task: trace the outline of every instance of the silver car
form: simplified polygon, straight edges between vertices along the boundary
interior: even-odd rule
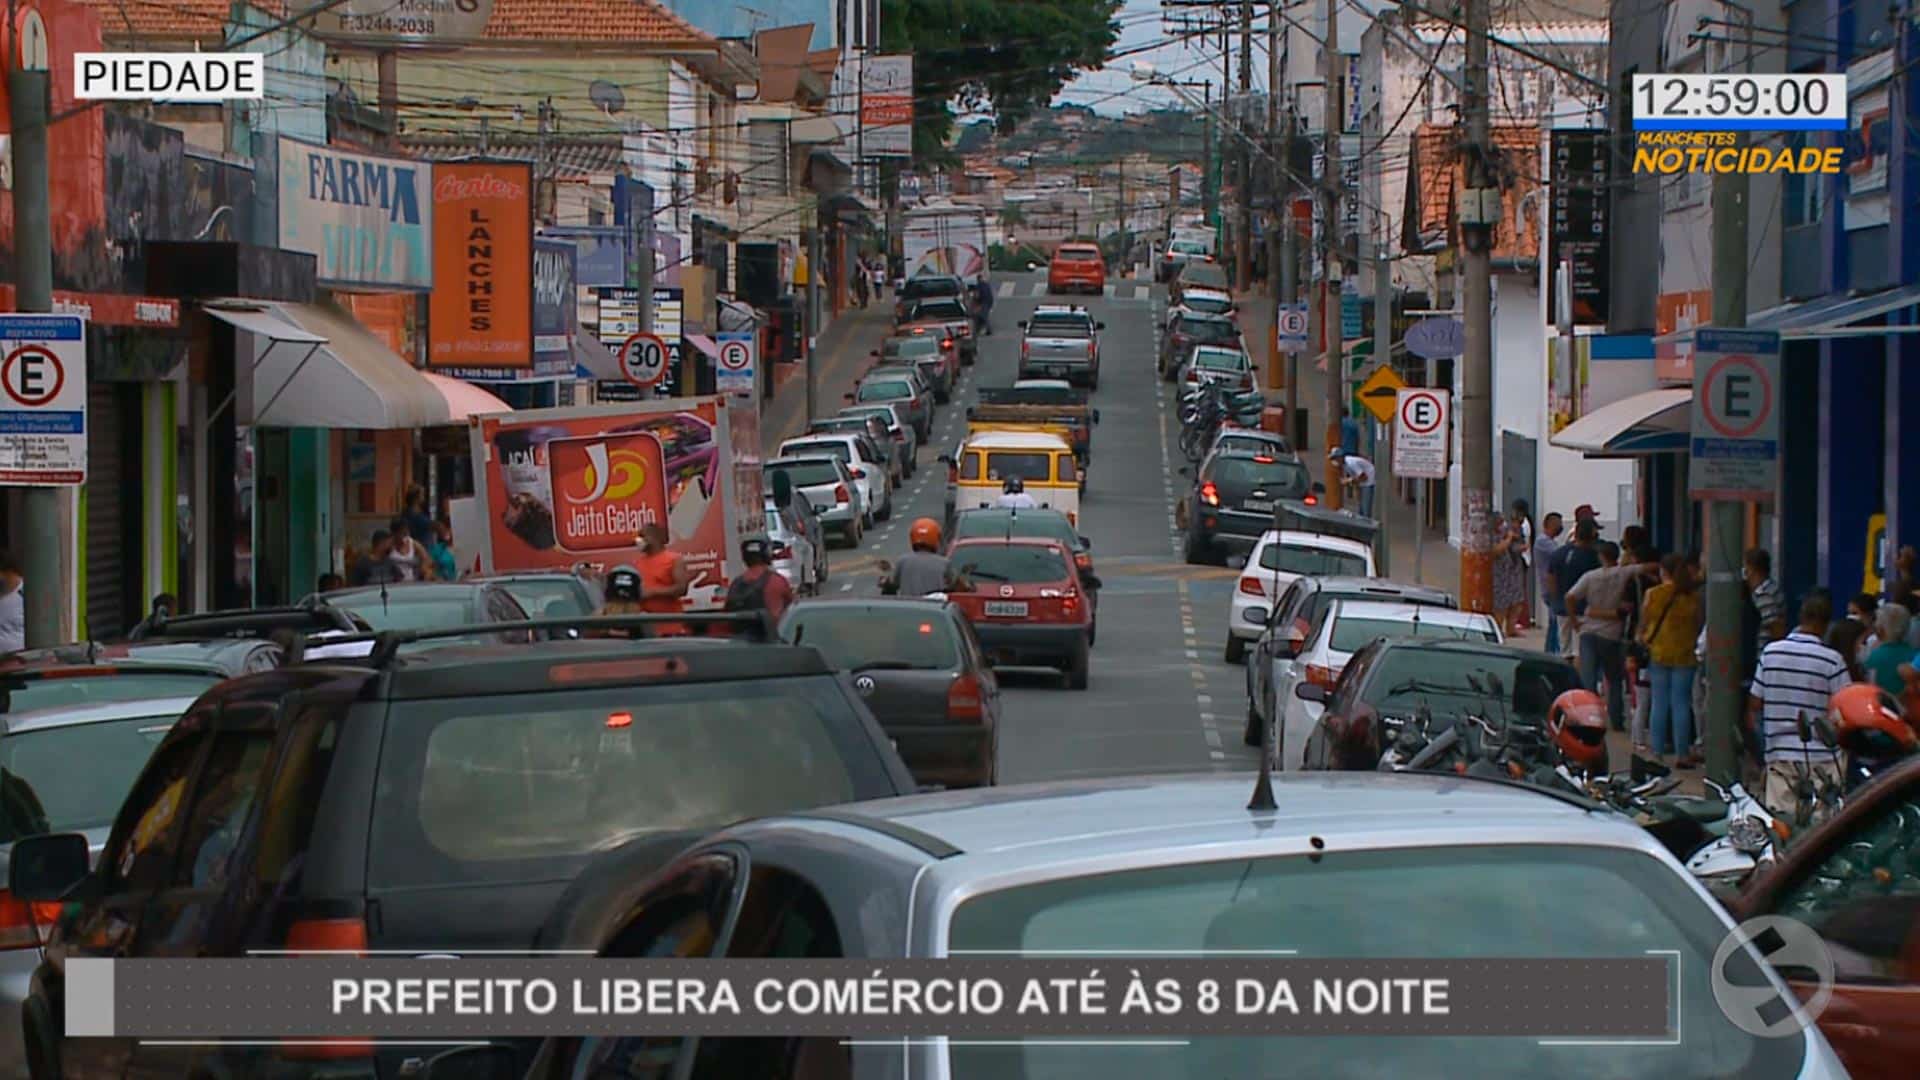
[[[155,747],[195,700],[189,696],[82,704],[0,714],[0,860],[0,882],[4,882],[14,842],[32,834],[83,832],[95,857],[104,845],[122,804]],[[62,904],[17,904],[10,899],[0,910],[0,1015],[10,1020],[0,1024],[0,1076],[28,1076],[19,1018],[40,956],[38,948],[59,916]]]
[[[861,490],[845,462],[834,456],[821,455],[801,457],[782,457],[765,463],[763,470],[770,491],[774,475],[784,474],[797,492],[809,500],[824,528],[840,533],[850,547],[857,547],[863,535],[866,513]]]
[[[764,521],[767,538],[772,546],[773,568],[785,577],[798,596],[811,596],[817,594],[824,579],[821,568],[824,561],[814,540],[806,536],[791,507],[783,509],[770,497],[764,504]]]
[[[1112,1010],[1130,956],[1197,956],[1246,965],[1258,953],[1325,959],[1671,957],[1673,1038],[1566,1047],[1533,1036],[1213,1038],[1090,1045],[1088,1040],[948,1040],[934,1023],[922,1038],[845,1042],[833,1035],[767,1040],[765,1061],[846,1054],[829,1074],[846,1077],[1472,1077],[1481,1080],[1567,1075],[1835,1080],[1847,1074],[1817,1028],[1768,1039],[1746,1033],[1716,1003],[1708,975],[1735,922],[1647,831],[1581,801],[1502,783],[1447,776],[1367,773],[1274,778],[1269,808],[1249,808],[1254,777],[1218,774],[1057,782],[888,799],[751,821],[711,835],[644,880],[605,883],[623,917],[594,927],[599,941],[564,941],[611,957],[938,958],[961,955],[1102,956]],[[664,1075],[751,1049],[728,1039],[553,1039],[542,1047],[530,1077],[588,1076],[643,1060]],[[1770,986],[1777,1007],[1792,994],[1749,945],[1729,955],[1728,978],[1741,986]]]
[[[912,424],[906,407],[899,403],[854,405],[842,408],[838,415],[849,416],[877,416],[886,424],[890,435],[902,450],[906,466],[905,473],[910,476],[917,472],[917,454],[921,444],[917,431]]]

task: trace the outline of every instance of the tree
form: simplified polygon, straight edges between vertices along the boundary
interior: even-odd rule
[[[998,218],[1002,224],[1011,226],[1025,223],[1025,215],[1020,205],[1016,203],[1006,203],[1002,207]]]
[[[1047,104],[1076,73],[1101,65],[1120,31],[1113,19],[1124,0],[881,0],[881,51],[914,54],[915,159],[926,165],[945,163],[953,157],[946,146],[954,124],[953,105],[968,111],[991,107],[996,129],[1004,134]]]

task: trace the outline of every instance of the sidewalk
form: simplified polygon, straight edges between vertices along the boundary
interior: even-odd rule
[[[779,377],[772,398],[764,404],[762,419],[763,449],[770,454],[783,440],[802,433],[809,419],[806,415],[806,365],[820,363],[816,386],[816,409],[827,415],[834,414],[844,403],[842,395],[851,390],[859,374],[867,368],[872,350],[877,349],[892,327],[892,301],[890,296],[872,301],[867,308],[854,307],[832,321],[818,340],[815,356],[793,365],[782,365],[789,373]]]

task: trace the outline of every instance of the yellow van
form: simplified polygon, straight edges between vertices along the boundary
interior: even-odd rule
[[[1080,496],[1080,469],[1068,440],[1039,430],[991,429],[969,434],[954,455],[942,459],[949,465],[946,517],[950,523],[959,511],[996,506],[1007,478],[1021,478],[1025,491],[1039,506],[1062,511],[1077,525]]]

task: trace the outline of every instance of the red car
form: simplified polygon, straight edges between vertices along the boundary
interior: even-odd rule
[[[1048,288],[1050,292],[1084,291],[1098,294],[1104,292],[1106,281],[1106,269],[1103,256],[1096,245],[1088,243],[1062,243],[1056,247],[1048,270]]]
[[[1088,590],[1100,587],[1097,578],[1079,572],[1073,554],[1056,540],[1034,537],[965,539],[954,542],[948,553],[949,567],[958,585],[948,596],[973,626],[983,648],[999,665],[1059,668],[1069,689],[1084,690],[1088,685],[1094,610]]]

